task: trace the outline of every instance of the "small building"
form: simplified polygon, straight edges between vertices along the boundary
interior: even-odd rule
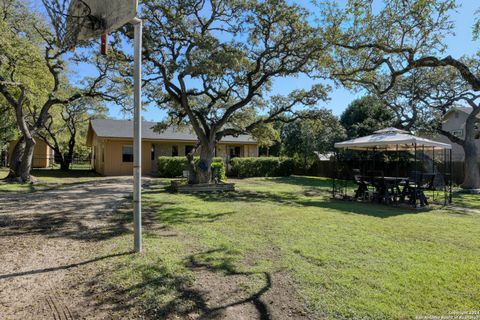
[[[54,164],[54,153],[53,149],[49,146],[41,138],[35,138],[36,143],[34,148],[34,152],[32,162],[32,168],[47,168]],[[18,140],[14,141],[11,141],[9,146],[8,157],[8,164],[10,164],[15,146]]]
[[[106,176],[125,175],[131,175],[133,171],[133,121],[123,120],[98,119],[90,121],[87,137],[87,144],[92,150],[92,166],[96,172]],[[142,175],[155,175],[157,171],[157,159],[161,156],[184,156],[193,149],[197,142],[197,137],[193,131],[174,127],[169,127],[161,133],[153,131],[156,122],[142,122]],[[215,152],[215,156],[224,158],[226,162],[235,157],[258,157],[258,144],[250,135],[239,135],[238,137],[226,136],[218,143]]]

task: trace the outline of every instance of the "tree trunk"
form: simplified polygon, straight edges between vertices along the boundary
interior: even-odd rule
[[[213,161],[215,150],[215,143],[210,143],[207,145],[201,145],[200,154],[200,159],[196,165],[197,179],[197,183],[211,183],[212,179],[212,171],[211,166]]]
[[[479,161],[478,163],[479,155],[479,151],[475,143],[475,139],[469,139],[467,138],[463,147],[465,155],[464,166],[464,171],[465,177],[463,182],[460,187],[463,189],[480,189],[480,178]]]
[[[30,173],[31,173],[34,149],[36,143],[33,137],[28,137],[30,138],[25,138],[25,147],[21,159],[20,163],[13,179],[20,183],[30,182],[31,178]]]
[[[480,189],[480,174],[478,162],[479,160],[479,151],[475,142],[476,134],[476,130],[477,116],[480,111],[480,107],[479,107],[471,112],[466,121],[465,128],[465,139],[463,145],[465,155],[464,164],[464,171],[465,177],[463,183],[461,184],[461,188],[466,190],[471,189]]]
[[[19,175],[19,170],[25,148],[25,141],[23,137],[21,137],[17,142],[12,153],[9,165],[9,173],[6,179],[8,180],[12,180],[16,179]]]
[[[63,157],[63,159],[60,164],[60,170],[65,171],[69,171],[70,169],[71,160],[70,162],[67,158],[68,157]]]
[[[188,168],[189,172],[188,177],[188,182],[189,184],[193,184],[197,183],[196,174],[196,169],[195,164],[194,155],[196,151],[197,147],[190,152],[191,153],[186,154]]]
[[[215,153],[215,142],[210,142],[207,144],[200,144],[200,148],[196,148],[186,155],[188,163],[189,171],[189,184],[196,184],[211,183],[212,179],[212,171],[211,167]],[[200,157],[199,161],[195,162],[194,155],[197,150],[201,151],[200,152]]]
[[[74,154],[75,141],[70,141],[69,144],[68,151],[67,153],[62,155],[61,170],[67,171],[70,170],[70,166],[73,160]]]
[[[20,162],[13,172],[13,176],[10,177],[11,179],[22,183],[31,181],[30,172],[31,172],[34,149],[36,142],[34,138],[35,130],[28,125],[24,116],[23,111],[23,102],[19,102],[15,107],[15,116],[17,125],[22,135],[23,145],[24,143],[24,149],[20,158],[18,158],[22,160]],[[16,166],[18,162],[11,161],[15,167]]]

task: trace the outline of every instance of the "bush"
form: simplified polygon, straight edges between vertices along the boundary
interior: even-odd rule
[[[211,166],[212,168],[212,170],[217,170],[219,179],[222,181],[225,181],[226,179],[226,171],[225,166],[223,160],[218,162],[213,162]]]
[[[235,158],[231,160],[231,175],[241,178],[254,177],[290,176],[293,172],[294,166],[293,160],[289,158],[267,157],[256,157],[252,158]]]
[[[182,156],[174,157],[163,156],[158,158],[158,176],[163,177],[170,178],[182,176],[183,171],[187,169],[187,163],[186,158]]]
[[[188,169],[188,165],[186,157],[182,156],[173,157],[169,156],[163,156],[158,158],[158,177],[170,178],[179,177],[183,175],[183,171]],[[225,172],[225,168],[223,160],[221,157],[215,157],[211,166],[213,170],[214,169],[219,170],[219,175],[221,180],[225,180],[226,177]],[[195,157],[195,160],[198,161],[200,157]]]

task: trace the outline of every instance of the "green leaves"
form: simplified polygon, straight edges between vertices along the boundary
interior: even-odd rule
[[[445,48],[444,38],[452,33],[453,24],[449,16],[450,12],[456,8],[455,0],[421,0],[413,1],[389,0],[380,5],[372,5],[371,1],[365,0],[350,1],[345,8],[339,8],[331,5],[327,15],[323,20],[328,26],[328,31],[325,36],[332,45],[332,71],[331,75],[344,85],[364,86],[377,91],[386,91],[391,88],[388,82],[386,87],[378,85],[379,79],[386,76],[394,78],[412,66],[407,65],[413,61],[427,55],[441,54]]]
[[[365,96],[352,102],[342,114],[340,120],[341,123],[346,130],[348,138],[354,138],[371,134],[377,130],[392,126],[395,121],[395,114],[379,99],[373,96]]]
[[[315,158],[315,152],[325,153],[333,150],[333,144],[341,140],[345,137],[345,133],[337,118],[333,116],[330,110],[322,109],[311,113],[304,118],[285,125],[282,131],[283,153],[291,157],[299,157],[303,159],[308,159],[311,163]]]
[[[260,127],[275,119],[279,119],[291,114],[294,107],[312,106],[327,99],[328,87],[316,86],[310,90],[288,91],[281,96],[271,97],[269,93],[275,78],[295,76],[302,74],[320,75],[327,59],[323,41],[319,41],[318,33],[310,21],[311,15],[302,6],[283,0],[215,0],[195,1],[145,0],[142,7],[142,14],[145,19],[145,36],[146,66],[148,82],[145,89],[150,99],[166,109],[170,117],[183,121],[188,119],[201,139],[214,136],[218,139],[226,132],[237,134],[254,130],[259,134]]]

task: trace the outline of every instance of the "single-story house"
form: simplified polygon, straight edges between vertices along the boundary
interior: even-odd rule
[[[125,175],[131,175],[133,170],[133,121],[125,120],[97,119],[90,121],[87,137],[87,146],[92,147],[92,166],[96,172],[106,176]],[[158,123],[152,122],[142,122],[142,175],[155,175],[157,171],[157,159],[161,156],[184,156],[196,145],[198,138],[192,130],[182,129],[175,127],[169,127],[160,134],[152,129]],[[226,136],[216,145],[215,156],[224,158],[226,162],[234,157],[258,157],[258,143],[249,135],[239,135],[238,137]]]
[[[32,168],[47,168],[54,163],[54,153],[53,149],[48,146],[41,138],[35,138],[36,143],[34,148],[34,152],[32,162]],[[10,142],[8,153],[8,163],[10,163],[11,159],[17,140]]]

